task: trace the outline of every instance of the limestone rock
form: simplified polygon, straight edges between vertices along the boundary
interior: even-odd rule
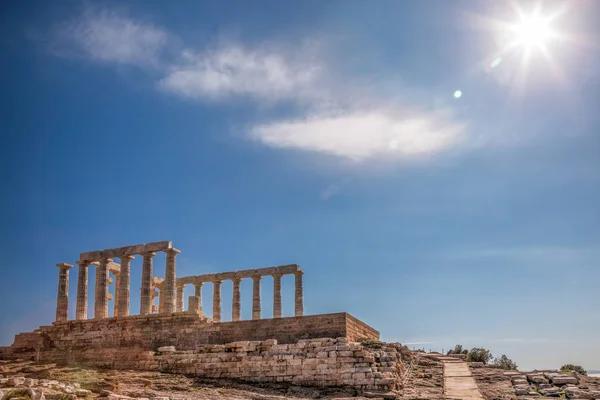
[[[158,350],[159,353],[173,352],[177,351],[176,350],[175,346],[162,346],[164,347],[159,347]]]
[[[31,400],[46,400],[44,394],[41,389],[31,388],[29,389],[29,393]]]
[[[578,380],[576,377],[567,375],[555,375],[550,377],[551,382],[556,385],[573,384],[578,384]]]

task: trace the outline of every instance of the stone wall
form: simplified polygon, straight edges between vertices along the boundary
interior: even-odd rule
[[[364,339],[379,340],[379,333],[365,324],[345,313],[326,314],[309,316],[214,323],[195,314],[181,313],[168,316],[157,315],[61,322],[50,326],[40,327],[37,331],[16,335],[14,344],[9,348],[7,357],[16,358],[38,358],[42,360],[53,361],[65,354],[72,354],[70,361],[77,361],[78,352],[92,348],[113,349],[134,348],[153,351],[163,346],[175,346],[180,350],[195,350],[199,345],[210,344],[222,344],[246,340],[260,341],[270,339],[274,339],[283,344],[295,343],[299,340],[326,337],[346,337],[350,342]]]
[[[359,343],[353,343],[344,338],[319,338],[301,340],[293,344],[278,344],[276,340],[235,342],[222,345],[202,345],[193,350],[177,350],[172,346],[163,347],[156,351],[147,351],[133,348],[125,349],[109,349],[91,348],[78,352],[77,359],[79,364],[100,368],[155,371],[184,374],[208,378],[221,378],[236,379],[252,382],[288,382],[300,385],[336,386],[347,385],[362,390],[391,390],[399,387],[404,370],[399,345],[383,345],[377,349],[370,349]],[[52,355],[54,359],[70,357],[66,352],[58,351]]]

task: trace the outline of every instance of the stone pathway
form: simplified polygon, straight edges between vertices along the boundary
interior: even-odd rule
[[[463,361],[457,358],[442,356],[438,356],[437,359],[443,362],[444,368],[444,396],[448,399],[475,400],[485,400],[482,396],[467,364]]]

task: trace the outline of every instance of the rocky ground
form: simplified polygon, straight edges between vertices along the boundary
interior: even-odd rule
[[[317,388],[296,386],[288,384],[246,384],[239,382],[224,380],[210,380],[186,377],[181,375],[150,372],[104,370],[91,369],[80,367],[60,367],[53,364],[39,364],[31,362],[12,362],[0,360],[0,397],[4,400],[75,400],[79,399],[102,400],[127,400],[131,399],[142,400],[236,400],[317,399],[333,399],[398,398],[393,395],[385,396],[365,393],[360,397],[355,389],[341,388]]]
[[[560,373],[556,371],[534,371],[530,372],[506,371],[497,368],[483,367],[477,363],[472,363],[471,371],[483,396],[491,400],[525,399],[537,400],[561,398],[566,399],[600,399],[600,378],[590,377],[573,373]]]
[[[416,353],[414,358],[407,366],[409,372],[405,375],[404,390],[395,394],[358,393],[355,389],[303,387],[286,384],[248,384],[236,381],[199,379],[180,375],[151,372],[100,370],[81,367],[65,367],[28,361],[0,361],[0,400],[197,400],[208,399],[217,400],[336,399],[388,399],[431,400],[444,399],[443,363],[424,354]],[[555,371],[509,372],[472,363],[471,371],[484,398],[490,400],[534,400],[563,398],[570,399],[600,399],[600,379],[573,374],[560,374]]]

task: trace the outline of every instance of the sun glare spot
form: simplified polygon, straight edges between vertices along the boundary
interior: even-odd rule
[[[543,47],[548,40],[552,38],[554,34],[550,27],[549,23],[550,23],[549,19],[538,16],[534,16],[522,19],[521,23],[514,27],[515,38],[518,43],[528,47],[536,46],[539,47]]]
[[[454,97],[454,98],[458,99],[462,97],[462,91],[458,90],[456,90],[453,95]]]

